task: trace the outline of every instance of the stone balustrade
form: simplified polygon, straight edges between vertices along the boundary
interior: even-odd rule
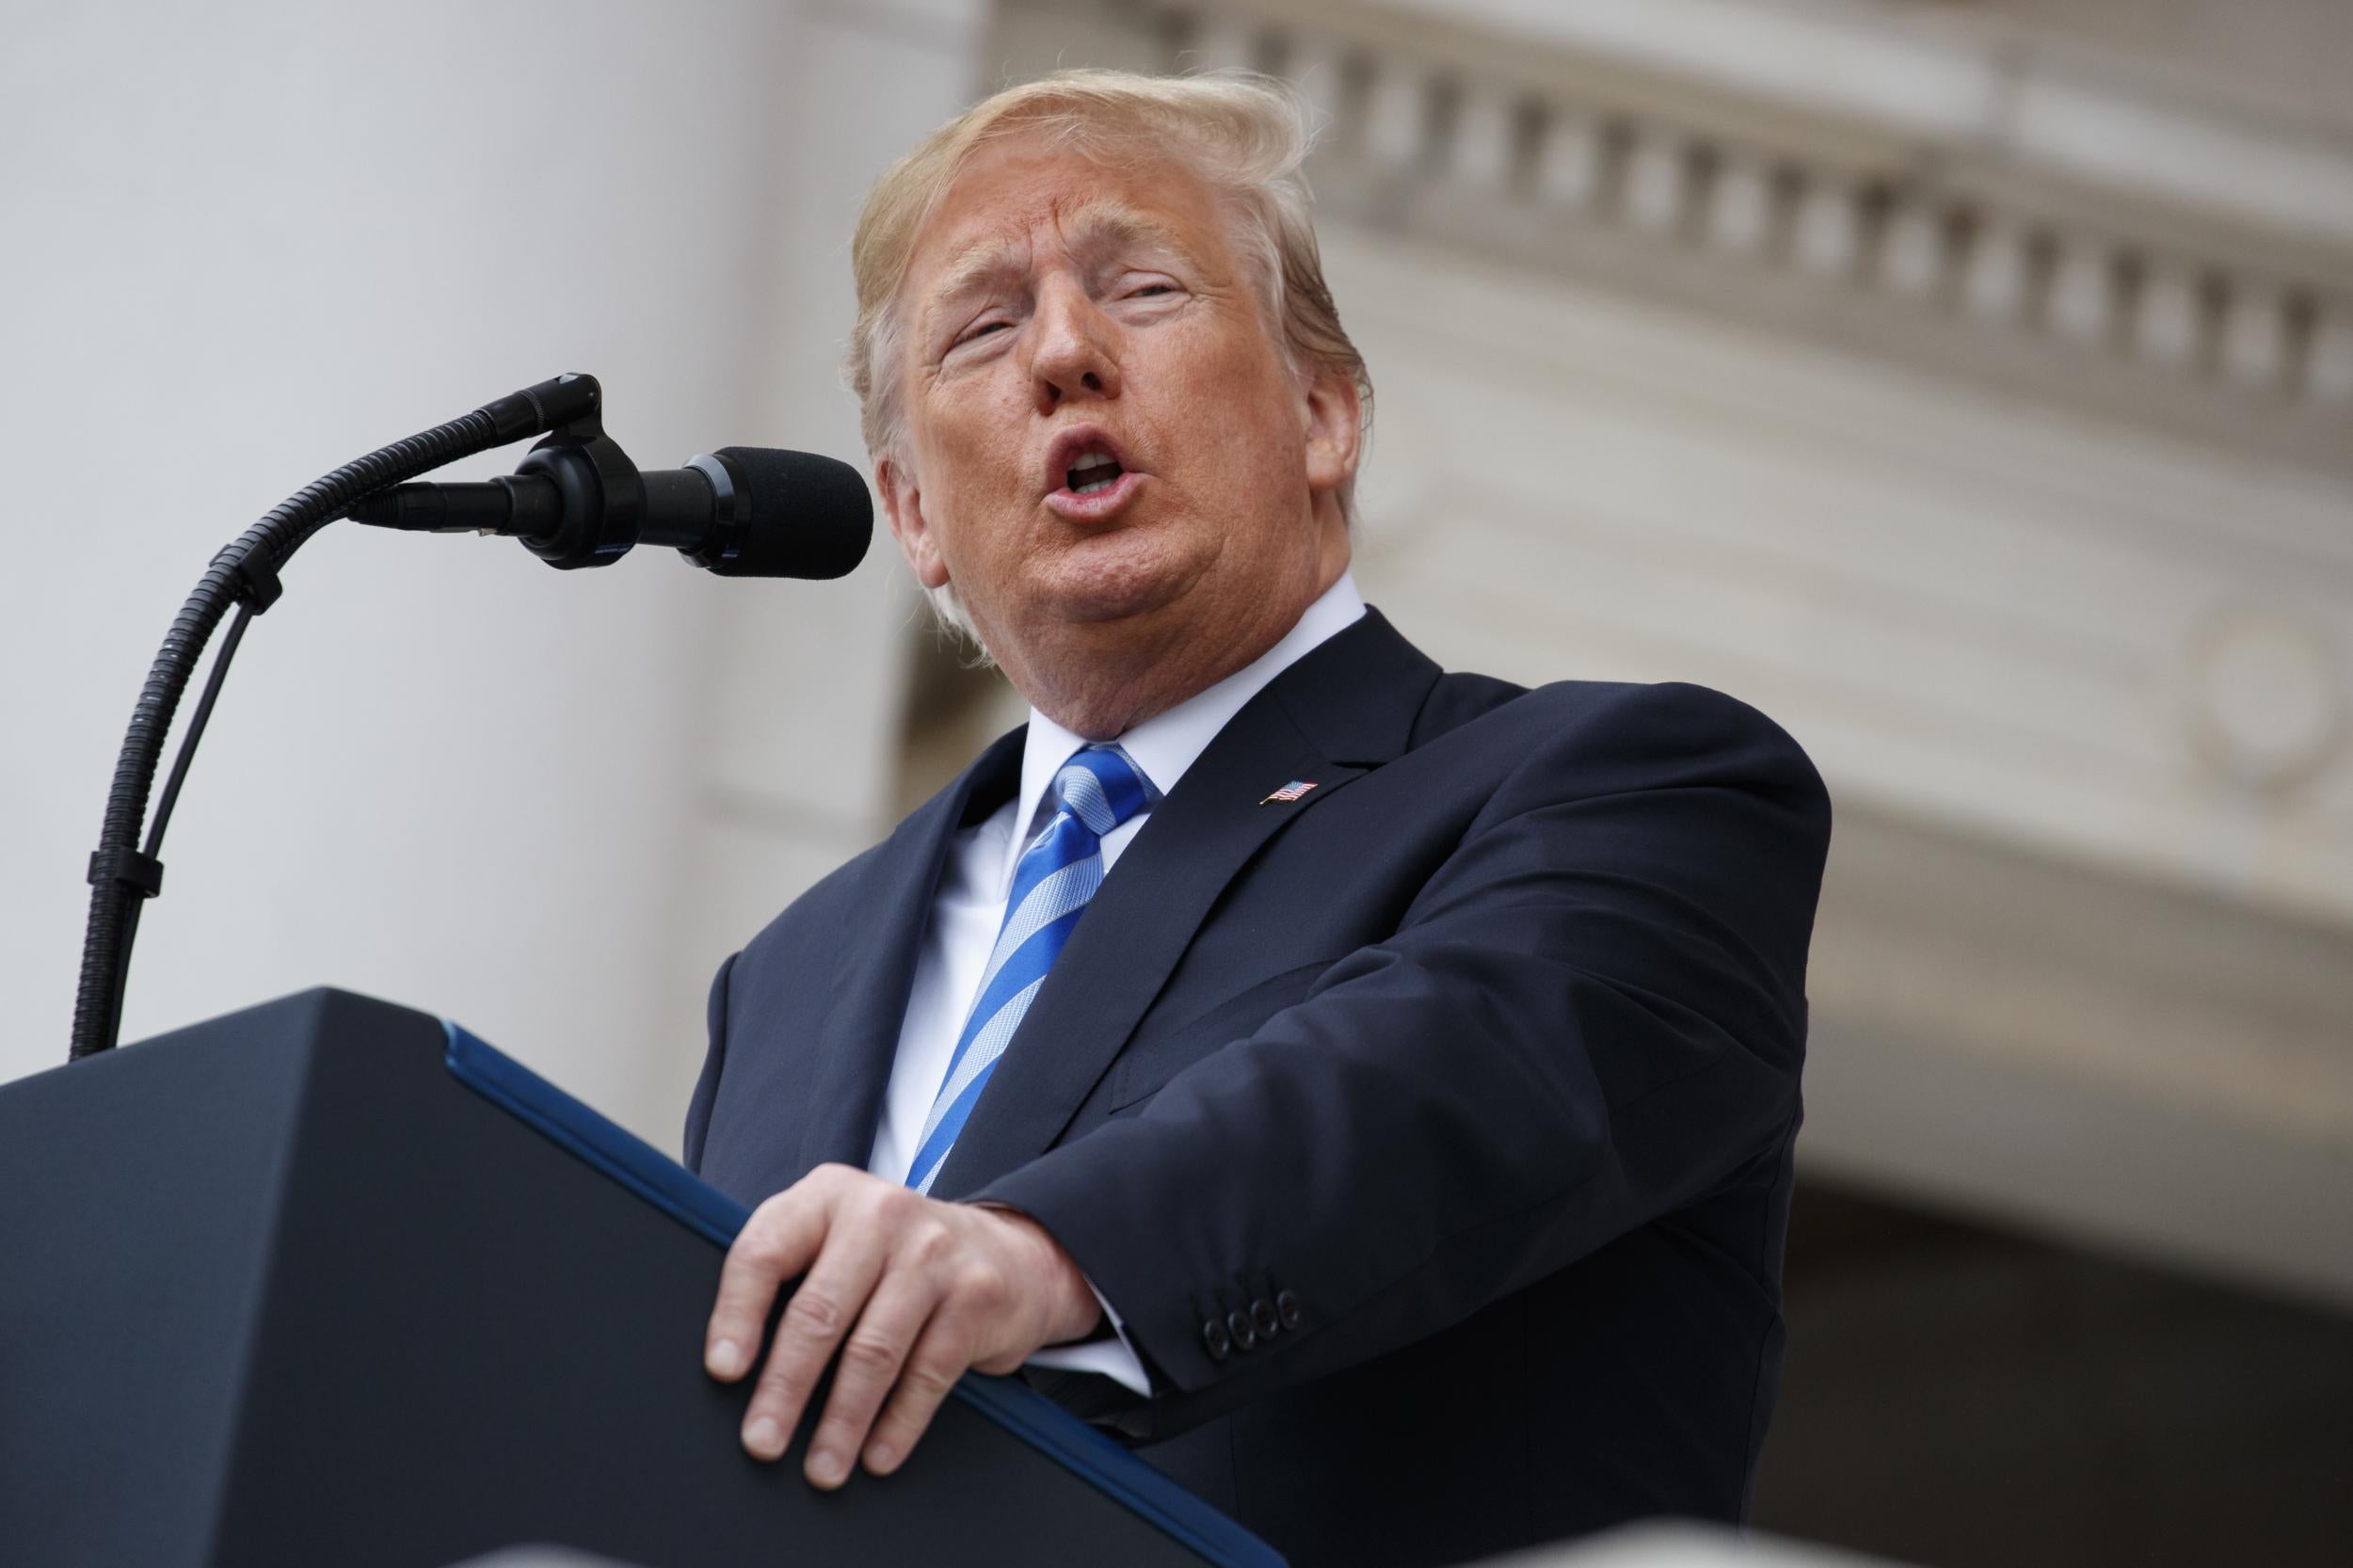
[[[1555,50],[1503,50],[1465,33],[1458,49],[1431,48],[1438,24],[1258,0],[1220,0],[1142,11],[1164,70],[1246,67],[1288,77],[1325,126],[1313,171],[1323,209],[1350,219],[1505,253],[1516,263],[1602,275],[1607,282],[1792,328],[1845,345],[1920,361],[1939,375],[1985,375],[2003,384],[2344,472],[2353,472],[2353,248],[2315,232],[2267,232],[2241,213],[2210,213],[1991,154],[1960,134],[1942,143],[1914,125],[1895,132],[1797,104],[1764,104]]]

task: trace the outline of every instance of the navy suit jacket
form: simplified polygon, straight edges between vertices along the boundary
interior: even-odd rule
[[[1438,669],[1374,612],[1302,658],[1242,708],[1152,812],[1078,924],[943,1167],[933,1195],[1004,1202],[1038,1218],[1116,1307],[1157,1384],[1154,1400],[1103,1399],[1105,1380],[1033,1370],[1032,1381],[1127,1434],[1143,1454],[1282,1549],[1297,1566],[1450,1563],[1647,1514],[1741,1519],[1781,1365],[1780,1278],[1805,1027],[1804,966],[1831,820],[1825,790],[1799,745],[1754,710],[1700,686],[1563,682],[1534,690]],[[686,1162],[748,1204],[831,1160],[863,1167],[875,1134],[919,943],[952,836],[1014,795],[1023,749],[1014,731],[874,848],[813,887],[722,968],[712,992],[710,1053],[686,1119]],[[1294,803],[1259,803],[1291,779],[1317,786]]]

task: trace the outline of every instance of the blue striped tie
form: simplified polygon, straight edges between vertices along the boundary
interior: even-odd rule
[[[905,1184],[926,1194],[984,1087],[990,1074],[1104,875],[1100,840],[1147,804],[1154,793],[1147,778],[1114,746],[1090,745],[1074,754],[1057,774],[1052,790],[1057,813],[1031,842],[1016,866],[1005,917],[970,1013],[956,1043],[944,1080],[924,1126]]]

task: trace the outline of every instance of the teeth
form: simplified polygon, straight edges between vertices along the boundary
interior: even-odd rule
[[[1108,488],[1116,482],[1122,471],[1116,459],[1100,451],[1091,451],[1081,456],[1068,470],[1065,476],[1067,485],[1074,493],[1082,495],[1094,493]]]

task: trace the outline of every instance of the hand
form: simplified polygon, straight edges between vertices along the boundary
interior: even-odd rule
[[[804,1465],[808,1480],[825,1490],[840,1486],[859,1454],[871,1474],[886,1475],[902,1464],[951,1388],[968,1368],[1009,1374],[1040,1347],[1084,1337],[1102,1312],[1081,1272],[1041,1225],[1019,1211],[935,1201],[894,1182],[842,1165],[824,1165],[758,1207],[729,1249],[706,1337],[705,1364],[712,1377],[730,1383],[744,1376],[757,1357],[767,1317],[782,1282],[800,1274],[744,1419],[741,1442],[756,1459],[780,1457],[827,1362],[840,1346],[840,1363]]]

